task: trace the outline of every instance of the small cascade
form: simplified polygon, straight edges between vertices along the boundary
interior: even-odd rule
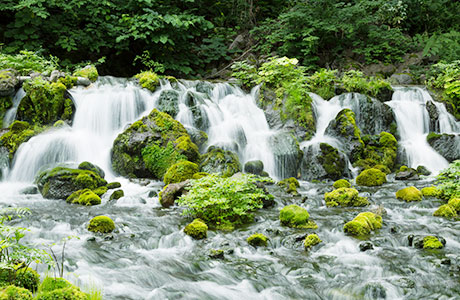
[[[435,173],[448,166],[447,160],[435,151],[427,142],[426,137],[430,129],[430,120],[426,105],[428,101],[434,102],[438,110],[439,118],[439,129],[440,133],[450,133],[458,130],[459,126],[453,117],[449,115],[443,105],[434,101],[426,90],[419,87],[394,87],[395,91],[392,100],[387,103],[393,110],[401,138],[400,145],[402,146],[406,161],[408,166],[415,168],[420,165],[426,166],[429,170]]]
[[[15,120],[17,109],[21,101],[24,97],[26,94],[22,87],[16,93],[12,100],[12,106],[6,113],[3,120],[3,127],[5,128],[9,126]]]

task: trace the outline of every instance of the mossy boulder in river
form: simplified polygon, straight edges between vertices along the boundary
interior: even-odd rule
[[[33,298],[32,293],[28,290],[24,288],[18,287],[14,285],[10,285],[0,288],[0,300],[32,300]]]
[[[3,130],[0,134],[0,146],[8,151],[9,155],[9,159],[12,160],[15,153],[18,149],[21,144],[28,141],[29,139],[38,134],[44,130],[44,128],[39,126],[31,126],[28,122],[20,121],[14,121],[7,129]]]
[[[62,278],[47,277],[42,283],[41,285],[36,299],[44,300],[59,299],[83,300],[90,299],[90,296],[81,291],[79,288],[73,285],[68,281]]]
[[[443,237],[439,236],[433,236],[413,235],[409,235],[408,238],[409,246],[412,246],[416,248],[423,249],[439,249],[444,248],[446,244],[446,241]]]
[[[212,146],[211,146],[205,154],[203,154],[200,165],[200,171],[208,173],[218,174],[224,177],[229,177],[241,171],[241,166],[237,155],[229,150],[225,150]]]
[[[260,160],[252,160],[254,161],[249,161],[245,163],[244,168],[244,172],[253,174],[257,175],[261,175],[264,169],[264,165],[262,161]]]
[[[396,198],[403,200],[407,202],[417,201],[421,201],[422,199],[422,192],[413,186],[411,186],[398,190],[396,193]]]
[[[193,221],[184,228],[184,232],[188,235],[195,239],[203,239],[207,237],[207,233],[208,227],[201,219],[194,219]]]
[[[101,198],[95,193],[92,190],[88,189],[83,189],[72,193],[66,200],[68,203],[84,205],[84,206],[88,206],[97,205],[101,203]]]
[[[263,234],[259,233],[255,233],[247,238],[247,242],[252,246],[257,247],[263,246],[267,246],[268,238]]]
[[[280,223],[285,226],[296,228],[316,229],[318,227],[315,222],[309,220],[309,214],[307,210],[297,205],[294,204],[286,206],[281,210],[279,215]]]
[[[368,169],[361,172],[356,179],[356,184],[363,186],[380,186],[387,182],[386,175],[385,173],[378,169],[373,168],[369,169]]]
[[[331,207],[339,206],[346,207],[353,207],[351,206],[359,207],[369,205],[367,198],[359,196],[359,192],[353,188],[339,188],[327,193],[325,193],[324,198],[325,198],[326,206]]]
[[[195,173],[197,173],[199,168],[197,164],[187,161],[180,161],[169,168],[166,173],[163,180],[166,185],[170,184],[171,183],[176,183],[184,181],[188,179],[191,179]]]
[[[346,179],[340,179],[338,180],[333,183],[333,187],[336,189],[341,188],[350,188],[351,186],[350,182]]]
[[[200,156],[196,145],[192,143],[184,127],[177,121],[167,114],[154,109],[149,115],[134,123],[116,138],[113,144],[112,155],[112,168],[121,175],[131,177],[151,178],[161,180],[169,167],[182,160],[188,160],[192,162],[198,162]]]
[[[64,167],[57,167],[51,170],[47,170],[39,174],[36,179],[37,185],[40,192],[44,198],[59,199],[66,199],[73,193],[79,190],[88,189],[93,190],[102,186],[106,186],[107,182],[97,174],[92,171],[68,168]]]
[[[422,195],[425,197],[438,197],[440,193],[440,192],[436,187],[432,186],[430,187],[425,187],[421,189]]]
[[[281,180],[277,184],[277,185],[283,187],[286,192],[291,194],[294,195],[298,195],[298,193],[297,188],[301,186],[300,185],[297,179],[293,177],[292,177]]]
[[[351,235],[356,236],[361,236],[368,235],[371,231],[382,228],[382,217],[378,215],[371,212],[364,212],[357,215],[353,220],[349,222],[344,225],[344,232]]]
[[[97,216],[90,220],[90,221],[87,228],[89,231],[100,233],[108,233],[112,232],[115,228],[115,224],[112,219],[106,216]]]
[[[376,168],[388,174],[394,169],[396,163],[397,155],[397,150],[398,144],[396,138],[390,133],[386,132],[382,132],[378,135],[366,135],[361,137],[365,145],[364,151],[361,159],[355,162],[353,165],[362,169]]]
[[[306,251],[308,251],[314,246],[322,242],[322,241],[317,234],[310,234],[305,238],[304,243],[304,247]]]

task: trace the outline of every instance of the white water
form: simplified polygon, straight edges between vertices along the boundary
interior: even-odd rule
[[[3,120],[3,126],[4,128],[9,126],[15,120],[17,109],[20,103],[20,102],[25,95],[25,92],[21,87],[16,93],[12,100],[12,106],[6,113]]]
[[[424,89],[417,87],[408,88],[396,87],[391,101],[387,103],[393,110],[401,139],[399,143],[402,148],[407,160],[407,166],[414,168],[420,165],[427,167],[431,172],[436,173],[448,166],[448,162],[430,146],[426,140],[426,137],[429,132],[429,125],[430,119],[426,107],[427,101],[433,101],[438,109],[439,117],[439,125],[440,133],[451,133],[459,130],[459,126],[453,117],[448,114],[443,104],[434,102],[428,92]]]

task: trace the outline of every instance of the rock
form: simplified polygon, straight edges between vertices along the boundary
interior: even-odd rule
[[[339,188],[327,193],[325,193],[324,198],[325,198],[326,206],[331,207],[339,206],[346,207],[358,207],[365,206],[369,205],[367,198],[359,196],[359,192],[353,188]]]
[[[86,170],[73,169],[62,167],[56,167],[56,168],[42,172],[36,178],[37,185],[40,192],[44,198],[59,199],[66,199],[74,192],[85,189],[95,189],[101,186],[105,186],[107,182],[94,172]]]
[[[66,74],[65,73],[58,70],[53,70],[50,75],[49,80],[51,82],[57,82],[59,78],[65,78],[66,76]]]
[[[184,127],[169,115],[154,109],[149,115],[135,122],[115,139],[112,150],[112,168],[121,175],[131,177],[149,178],[162,180],[168,168],[179,161],[185,158],[192,162],[198,162],[199,158],[198,147],[192,143]]]
[[[322,241],[318,236],[317,234],[310,234],[305,238],[304,243],[304,248],[307,252],[308,251],[314,246],[322,242]]]
[[[229,50],[238,49],[244,49],[246,42],[245,44],[245,39],[243,35],[241,34],[240,34],[236,36],[236,37],[233,41],[228,48]]]
[[[441,205],[433,214],[433,216],[448,218],[449,219],[457,217],[457,213],[456,209],[452,206],[448,204],[443,204],[445,205]]]
[[[434,149],[448,161],[452,162],[455,160],[460,159],[460,134],[439,134],[431,133],[427,136],[427,140],[431,147]]]
[[[95,66],[91,65],[87,65],[87,66],[76,71],[75,71],[73,75],[77,77],[83,77],[88,79],[92,82],[94,82],[98,79],[99,75],[97,70]]]
[[[385,173],[377,169],[371,168],[372,169],[368,169],[361,172],[356,179],[356,184],[363,186],[379,186],[383,185],[383,183],[387,182],[386,175]]]
[[[2,69],[4,70],[0,70],[0,97],[12,96],[15,92],[16,88],[19,84],[19,81],[15,74],[14,70],[8,69]]]
[[[225,177],[229,177],[241,171],[240,163],[237,155],[231,151],[225,150],[212,146],[207,149],[209,150],[202,156],[202,159],[200,165],[200,171],[208,173],[215,173]]]
[[[98,233],[108,233],[112,232],[115,228],[115,224],[112,219],[106,216],[97,216],[90,220],[87,229],[90,231]]]
[[[418,166],[416,170],[419,175],[428,176],[432,173],[424,166],[420,166],[422,165]]]
[[[89,206],[101,204],[101,198],[95,193],[89,189],[83,189],[73,192],[66,200],[66,202],[74,204],[78,204],[86,206]]]
[[[117,200],[121,198],[122,197],[124,197],[124,191],[120,189],[121,190],[115,190],[110,197],[110,200]]]
[[[309,220],[309,214],[307,210],[294,204],[286,206],[281,210],[279,215],[280,223],[285,226],[296,228],[314,229],[318,228],[315,222]]]
[[[382,228],[382,217],[371,212],[364,212],[357,215],[353,220],[349,222],[344,225],[344,232],[351,235],[356,236],[362,236],[370,234],[371,231]]]
[[[77,79],[75,85],[79,86],[83,86],[87,87],[87,86],[91,85],[91,80],[87,79],[89,78],[81,77],[77,77]]]
[[[27,142],[31,138],[42,131],[42,128],[38,127],[30,126],[29,123],[22,121],[14,121],[8,128],[1,131],[0,142],[0,156],[2,165],[6,165],[11,160],[12,160],[15,153],[21,144]],[[8,157],[6,157],[6,152],[8,152]]]
[[[333,187],[336,189],[341,188],[350,188],[351,186],[350,182],[348,180],[344,179],[340,179],[338,180],[333,183]]]
[[[260,160],[256,160],[252,161],[249,161],[245,163],[244,168],[244,172],[253,174],[258,175],[259,175],[263,172],[264,166],[263,162]]]
[[[200,149],[202,149],[205,144],[207,143],[208,139],[208,135],[203,131],[199,130],[195,128],[188,127],[187,129],[187,133],[188,133],[190,137],[192,142],[196,144],[199,148]]]
[[[121,186],[120,182],[112,182],[107,184],[107,189],[116,189],[121,187]]]
[[[92,192],[93,192],[100,197],[105,194],[108,190],[107,186],[100,186],[100,187],[93,189]]]
[[[275,134],[270,137],[268,141],[270,148],[275,158],[275,169],[282,171],[278,175],[280,178],[297,177],[297,171],[299,168],[303,153],[300,149],[299,144],[297,140],[294,135],[290,132],[283,131]]]
[[[365,287],[365,294],[364,299],[371,299],[375,300],[382,299],[387,299],[387,295],[385,287],[378,283],[367,283]]]
[[[297,179],[292,177],[284,179],[277,183],[277,185],[283,187],[286,192],[291,194],[294,195],[299,195],[297,188],[301,186],[300,185]]]
[[[439,132],[439,113],[436,106],[433,102],[433,101],[430,100],[426,102],[426,110],[428,111],[429,119],[430,119],[429,128],[431,132]]]
[[[225,254],[224,250],[220,249],[210,249],[208,256],[212,259],[224,259],[224,254]]]
[[[432,186],[430,187],[425,187],[421,189],[422,195],[425,197],[436,197],[441,194],[440,193],[440,192],[436,187]]]
[[[345,168],[346,164],[344,155],[335,148],[325,143],[315,144],[308,147],[304,150],[303,158],[300,167],[301,179],[306,180],[314,180],[331,179],[336,180],[345,176],[346,176],[347,169]]]
[[[185,187],[190,183],[188,181],[184,181],[184,182],[169,184],[160,192],[159,199],[160,202],[163,207],[167,208],[173,205],[174,205],[175,200],[185,193],[186,191]]]
[[[445,247],[446,243],[445,239],[439,236],[429,236],[413,235],[409,235],[408,238],[409,246],[412,246],[416,248],[423,249],[440,249]]]
[[[317,158],[319,162],[327,174],[327,178],[332,179],[337,179],[344,176],[345,170],[345,160],[343,156],[339,152],[337,149],[325,143],[321,143],[320,146],[321,154]]]
[[[166,172],[163,180],[166,185],[173,183],[177,183],[182,182],[193,177],[194,174],[198,172],[199,168],[197,164],[187,161],[181,161],[171,166]]]
[[[207,233],[208,227],[203,221],[199,219],[195,219],[192,223],[188,224],[184,229],[184,233],[190,236],[195,239],[203,239],[207,237]]]
[[[247,243],[254,247],[259,247],[263,246],[266,247],[267,245],[268,238],[263,234],[259,233],[255,233],[247,238]]]
[[[412,78],[411,75],[402,73],[400,74],[395,74],[391,75],[390,79],[389,79],[392,84],[399,85],[409,85],[414,83]]]
[[[368,250],[372,250],[374,249],[374,245],[370,242],[363,242],[359,244],[359,248],[361,252],[364,252]]]
[[[177,91],[173,90],[163,90],[160,95],[159,97],[158,104],[158,108],[159,110],[168,114],[174,118],[177,114],[179,111],[179,94]]]
[[[149,198],[156,197],[158,196],[158,192],[154,190],[153,190],[149,192],[148,196]]]
[[[211,94],[214,88],[213,84],[209,82],[205,81],[199,81],[195,87],[197,92],[203,93],[207,95],[208,97]]]
[[[399,199],[403,200],[407,202],[417,201],[421,201],[422,199],[422,192],[413,186],[411,186],[398,190],[396,193],[396,198]]]
[[[21,189],[19,193],[25,195],[34,195],[39,193],[39,191],[37,187],[35,186],[31,186]]]
[[[396,173],[395,178],[397,180],[419,180],[419,177],[416,170],[412,168],[409,168],[405,166],[402,166],[399,171],[399,172]]]
[[[99,167],[89,162],[86,161],[79,164],[78,169],[83,170],[87,170],[92,171],[97,174],[102,178],[106,177],[105,176],[105,172]]]

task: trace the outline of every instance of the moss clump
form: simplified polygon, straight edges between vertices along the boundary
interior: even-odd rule
[[[98,79],[99,75],[97,70],[95,66],[91,65],[87,65],[89,66],[85,66],[85,67],[75,71],[73,75],[73,76],[82,77],[89,79],[91,82],[95,82]]]
[[[357,215],[352,221],[348,222],[344,225],[344,232],[351,235],[356,236],[362,236],[370,234],[371,231],[378,229],[382,227],[382,217],[378,215],[371,212],[364,212]]]
[[[305,238],[304,243],[304,247],[306,251],[310,250],[312,247],[322,242],[322,241],[318,236],[317,234],[310,234]]]
[[[117,200],[121,198],[122,197],[124,197],[124,191],[122,190],[118,190],[114,191],[110,197],[110,200]]]
[[[60,278],[46,277],[43,281],[39,287],[38,291],[41,292],[53,291],[53,290],[65,288],[73,286],[70,282],[63,278]]]
[[[382,132],[378,135],[368,136],[364,136],[363,140],[365,144],[365,148],[361,159],[354,163],[354,166],[359,167],[363,169],[369,169],[371,168],[378,169],[387,174],[391,173],[395,166],[397,154],[397,141],[395,137],[391,134],[387,132]]]
[[[339,179],[341,180],[338,180],[333,183],[333,187],[336,189],[341,188],[350,188],[351,186],[350,182],[348,180],[344,179]]]
[[[107,184],[107,189],[110,189],[108,190],[113,189],[119,188],[121,187],[121,183],[119,182],[112,182]]]
[[[36,298],[38,300],[52,300],[61,299],[68,300],[66,299],[73,300],[85,300],[89,299],[89,295],[81,291],[78,287],[74,286],[70,286],[65,288],[57,289],[51,291],[43,292],[39,293]]]
[[[152,71],[146,71],[138,74],[134,76],[135,78],[139,80],[139,83],[142,87],[154,92],[156,89],[160,84],[158,75]]]
[[[32,294],[30,291],[24,288],[18,287],[13,285],[9,285],[0,289],[0,300],[29,300],[33,299]]]
[[[345,169],[345,161],[337,149],[333,147],[326,143],[321,143],[320,145],[321,155],[318,156],[318,160],[321,165],[326,173],[328,178],[335,180],[343,177]]]
[[[255,233],[247,238],[247,242],[252,246],[256,247],[263,246],[267,246],[268,238],[263,234],[259,233]]]
[[[92,190],[96,195],[100,197],[105,194],[108,190],[107,186],[102,186]]]
[[[30,268],[22,268],[15,271],[7,269],[0,269],[0,283],[12,284],[16,286],[21,287],[33,292],[36,291],[40,282],[40,277],[37,272]]]
[[[176,183],[184,181],[188,179],[191,179],[195,173],[197,173],[199,168],[197,164],[187,161],[182,161],[173,165],[167,170],[163,180],[166,185],[170,184],[171,183]]]
[[[401,199],[407,202],[416,201],[421,201],[422,199],[422,192],[416,188],[412,186],[396,191],[396,198]]]
[[[65,75],[67,76],[58,78],[58,82],[59,82],[65,85],[67,89],[71,89],[75,85],[77,81],[77,77],[73,76]]]
[[[85,161],[79,164],[78,169],[92,171],[97,174],[102,178],[106,177],[105,176],[105,172],[99,167],[89,162]]]
[[[440,249],[444,248],[444,246],[438,238],[434,236],[427,236],[423,238],[423,248],[426,249]]]
[[[9,152],[9,158],[12,159],[15,153],[21,144],[28,141],[29,139],[43,131],[44,128],[39,126],[30,126],[28,122],[22,121],[15,121],[8,127],[9,131],[0,136],[0,145],[6,148]]]
[[[211,146],[206,153],[202,156],[200,166],[200,171],[204,172],[217,174],[225,177],[229,177],[241,171],[241,166],[237,155],[231,151],[225,150],[215,147]]]
[[[207,233],[208,227],[201,219],[194,219],[190,224],[186,225],[184,229],[184,233],[190,236],[195,239],[203,239],[207,237]]]
[[[453,218],[457,216],[457,212],[456,211],[452,206],[448,204],[443,204],[445,205],[441,205],[433,214],[433,216],[448,218]]]
[[[112,219],[106,216],[97,216],[90,220],[89,224],[87,228],[89,231],[101,233],[108,233],[112,232],[115,228],[115,224]]]
[[[198,172],[194,174],[193,173],[192,179],[200,179],[209,175],[209,173],[205,172]]]
[[[331,207],[340,206],[344,207],[355,206],[364,206],[369,205],[367,198],[359,196],[359,192],[353,188],[339,188],[327,193],[323,196],[325,197],[326,206]]]
[[[372,169],[368,169],[361,172],[356,179],[356,183],[359,185],[364,186],[380,186],[384,183],[387,182],[386,175],[385,173],[377,169],[371,168]]]
[[[437,188],[432,186],[433,187],[425,187],[421,189],[422,195],[425,197],[438,197],[439,193],[438,189]]]
[[[460,198],[453,198],[448,201],[448,205],[452,207],[457,213],[460,213]]]
[[[101,204],[101,198],[91,190],[89,189],[83,189],[72,193],[66,200],[66,202],[74,204],[78,204],[88,206],[96,205]]]
[[[190,160],[196,162],[194,161],[199,161],[200,157],[200,154],[197,145],[193,143],[188,135],[184,135],[180,137],[175,141],[174,142],[175,148],[179,154],[184,156],[188,158]]]
[[[297,205],[293,204],[294,205],[289,205],[284,207],[280,212],[279,216],[281,224],[285,226],[296,228],[300,228],[315,229],[319,227],[313,221],[309,220],[309,214],[307,210]]]
[[[300,185],[297,179],[293,177],[292,177],[281,180],[277,184],[277,185],[283,187],[287,193],[289,193],[293,195],[297,195],[299,194],[297,190],[298,187],[300,187]]]

